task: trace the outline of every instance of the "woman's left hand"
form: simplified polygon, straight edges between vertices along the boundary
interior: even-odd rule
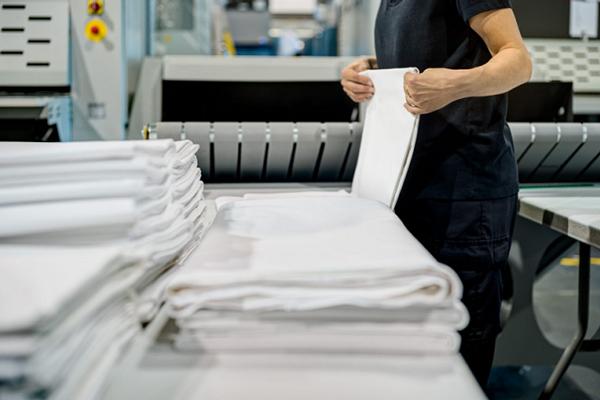
[[[404,80],[404,88],[406,99],[405,108],[414,115],[427,114],[436,111],[444,107],[450,103],[460,98],[459,87],[460,71],[443,68],[432,68],[426,70],[422,73],[406,73]]]

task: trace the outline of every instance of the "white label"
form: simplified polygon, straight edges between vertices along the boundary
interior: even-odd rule
[[[598,37],[598,0],[571,0],[570,15],[570,37],[584,37],[594,38]]]

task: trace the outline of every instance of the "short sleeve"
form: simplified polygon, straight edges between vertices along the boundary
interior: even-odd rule
[[[488,11],[512,7],[510,0],[456,0],[457,9],[459,14],[463,19],[466,23],[474,16],[483,12]]]

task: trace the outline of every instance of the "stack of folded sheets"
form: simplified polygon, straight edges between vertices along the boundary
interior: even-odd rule
[[[209,225],[214,212],[203,199],[203,187],[195,155],[198,147],[187,141],[155,141],[60,143],[5,143],[0,146],[0,290],[0,397],[93,398],[101,392],[107,376],[126,344],[141,328],[140,322],[151,319],[156,309],[158,296],[153,287],[169,269],[187,257]]]
[[[457,352],[459,345],[458,330],[466,325],[469,316],[461,302],[461,284],[454,272],[434,259],[407,230],[393,212],[380,202],[355,197],[342,192],[333,194],[248,195],[243,198],[219,198],[219,211],[211,229],[197,249],[174,275],[168,286],[168,309],[180,329],[176,343],[183,348],[197,348],[206,351],[289,351],[443,354]]]

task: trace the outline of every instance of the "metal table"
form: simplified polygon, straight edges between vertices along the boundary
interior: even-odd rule
[[[588,328],[589,316],[590,270],[591,259],[590,252],[591,245],[600,249],[600,187],[590,187],[563,187],[558,190],[554,188],[531,188],[523,189],[519,196],[519,214],[523,217],[545,226],[579,241],[578,303],[578,324],[576,333],[559,360],[539,399],[548,399],[552,396],[564,374],[578,351],[600,351],[600,339],[585,339]]]

